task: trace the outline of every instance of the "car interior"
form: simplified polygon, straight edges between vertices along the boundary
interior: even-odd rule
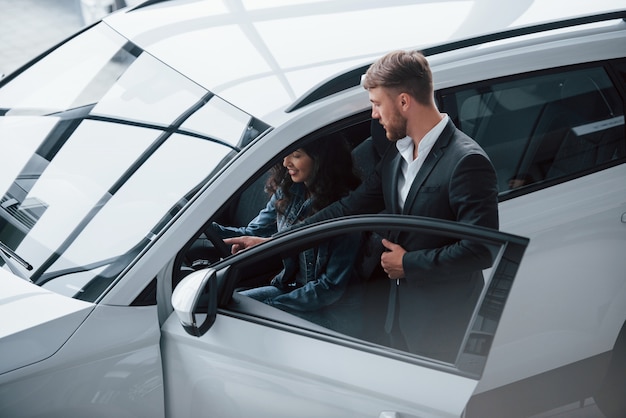
[[[592,67],[564,72],[551,73],[499,82],[492,82],[484,85],[442,94],[440,98],[444,111],[448,112],[459,127],[480,143],[490,157],[497,171],[501,198],[518,188],[528,186],[550,185],[610,164],[626,157],[626,144],[624,140],[624,114],[620,99],[603,67]]]
[[[204,228],[188,245],[183,251],[184,256],[179,257],[179,272],[174,279],[174,286],[187,274],[197,269],[204,268],[223,257],[231,253],[222,247],[222,240],[214,234],[209,226],[210,222],[216,222],[221,225],[238,226],[245,226],[264,208],[270,198],[264,187],[268,178],[269,170],[261,173],[239,193],[235,193],[230,201],[219,212],[215,217],[208,221]],[[384,129],[375,119],[368,119],[343,129],[353,150],[352,153],[355,167],[362,179],[372,171],[386,149],[389,143],[385,135]],[[275,263],[270,263],[267,272],[270,276],[281,268],[280,259]],[[265,274],[261,274],[260,284],[266,279]]]
[[[546,104],[537,125],[536,131],[544,134],[530,142],[526,157],[521,163],[520,170],[539,180],[554,178],[585,171],[594,167],[624,156],[624,141],[621,140],[622,128],[619,124],[610,126],[603,130],[601,126],[593,126],[594,123],[606,123],[618,115],[596,83],[589,75],[577,74],[563,80],[560,85],[558,101]],[[545,124],[550,128],[541,129]]]
[[[173,288],[187,275],[194,271],[205,268],[224,257],[230,255],[230,250],[224,247],[224,243],[213,228],[209,228],[210,222],[217,222],[221,225],[244,226],[257,216],[260,210],[265,207],[270,197],[264,187],[270,172],[262,172],[230,200],[216,216],[207,221],[204,228],[178,255],[172,284]],[[366,178],[373,170],[390,143],[387,139],[384,129],[377,120],[368,118],[343,129],[352,148],[352,154],[355,168],[362,179]],[[272,278],[282,269],[281,257],[275,257],[254,265],[237,270],[237,290],[267,285]],[[372,280],[367,283],[368,290],[365,295],[369,299],[367,303],[385,310],[388,291],[387,281]],[[362,260],[368,258],[374,246],[371,232],[364,241],[361,253]],[[385,312],[376,312],[372,311],[367,315],[380,323],[378,328],[382,329]],[[378,265],[379,254],[375,254],[376,263],[357,263],[360,275],[364,265]],[[374,303],[377,298],[383,298],[386,303]],[[367,267],[368,274],[376,274],[371,271],[374,267]]]

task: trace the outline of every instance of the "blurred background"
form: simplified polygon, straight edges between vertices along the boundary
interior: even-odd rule
[[[24,64],[72,34],[84,26],[93,23],[111,12],[127,5],[136,5],[140,0],[0,0],[0,75],[7,75]]]

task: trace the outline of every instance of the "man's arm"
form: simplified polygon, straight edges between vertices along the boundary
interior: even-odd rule
[[[382,160],[377,166],[373,173],[367,177],[359,187],[346,196],[330,205],[298,224],[292,227],[295,228],[326,220],[350,215],[380,213],[385,207],[382,186],[381,174]]]

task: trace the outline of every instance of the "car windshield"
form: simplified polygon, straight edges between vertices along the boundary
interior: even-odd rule
[[[59,293],[84,300],[95,301],[145,246],[157,235],[196,192],[252,139],[269,127],[204,89],[133,45],[101,23],[73,38],[22,72],[8,77],[0,85],[0,144],[3,160],[0,170],[0,266]]]

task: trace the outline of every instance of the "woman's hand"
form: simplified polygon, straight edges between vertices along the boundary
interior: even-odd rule
[[[239,236],[241,237],[236,237],[224,239],[224,241],[226,244],[231,246],[231,254],[235,254],[241,251],[259,244],[265,242],[271,238],[265,238],[253,236]]]

